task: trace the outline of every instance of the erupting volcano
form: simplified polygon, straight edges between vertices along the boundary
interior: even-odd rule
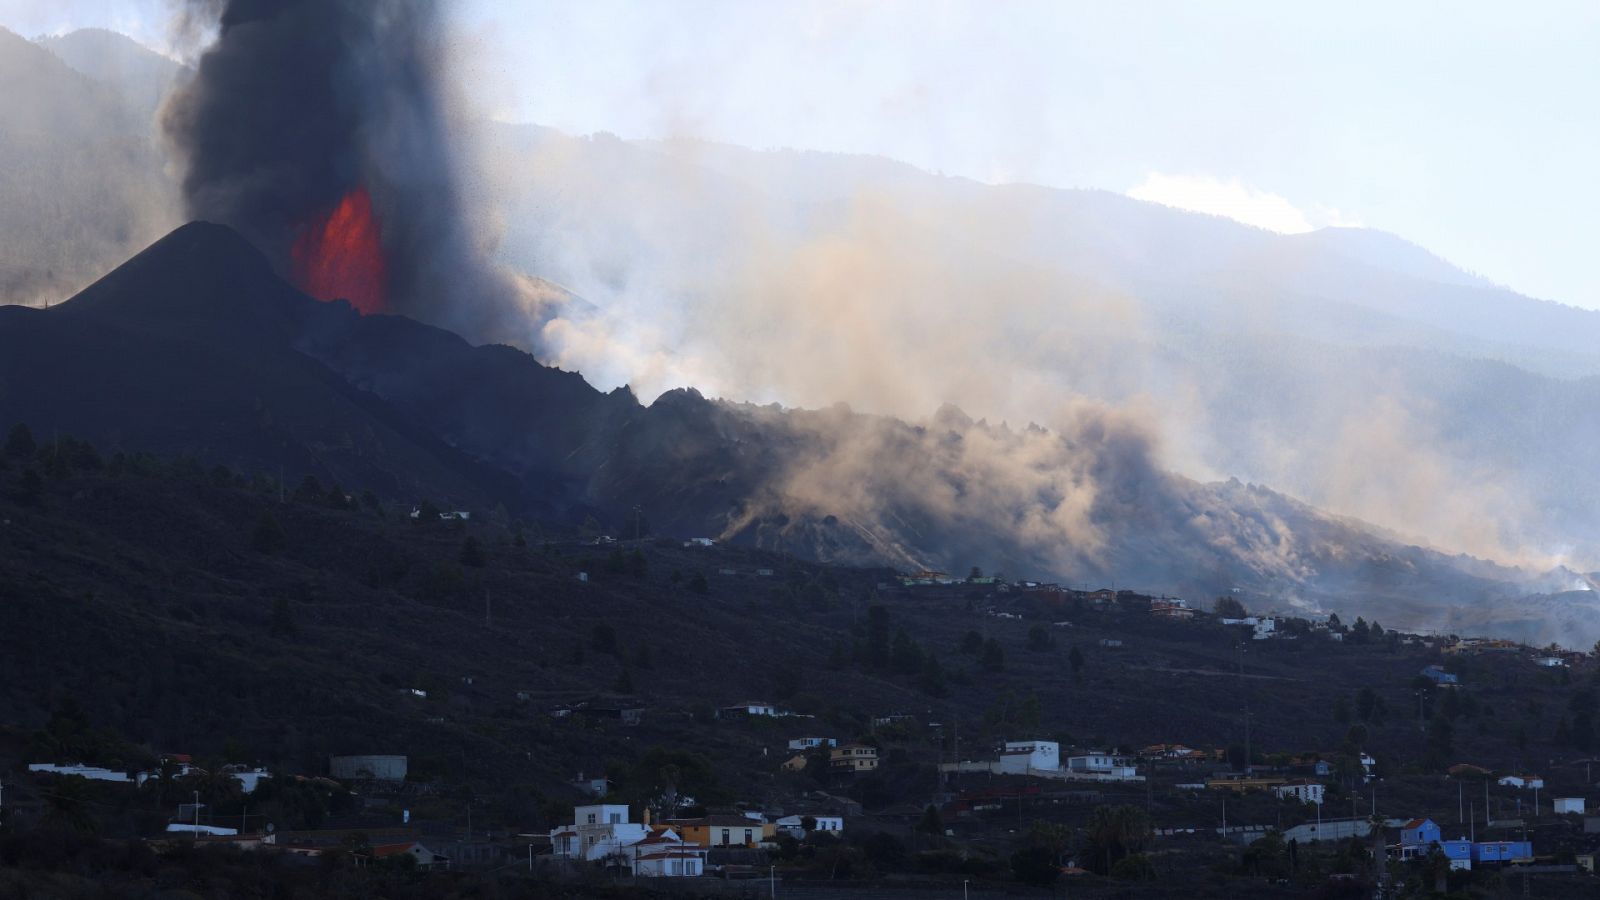
[[[380,224],[374,212],[370,195],[365,187],[357,187],[344,195],[337,205],[312,217],[294,242],[291,251],[292,280],[306,293],[320,300],[346,299],[362,314],[383,312],[387,304],[387,268],[382,244]]]

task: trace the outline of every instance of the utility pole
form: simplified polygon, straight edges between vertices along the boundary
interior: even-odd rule
[[[198,799],[198,791],[193,791],[194,803],[193,813],[194,821],[194,835],[197,839],[199,832],[199,813],[200,805]]]

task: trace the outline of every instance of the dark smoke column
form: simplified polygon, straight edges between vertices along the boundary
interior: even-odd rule
[[[505,332],[514,306],[515,289],[488,261],[484,244],[462,215],[451,146],[442,44],[444,32],[435,2],[424,0],[193,0],[194,12],[219,16],[219,37],[201,58],[196,78],[170,101],[163,113],[163,127],[187,166],[183,187],[190,217],[230,224],[272,257],[282,273],[321,299],[347,298],[365,312],[389,311],[413,315],[479,337]]]

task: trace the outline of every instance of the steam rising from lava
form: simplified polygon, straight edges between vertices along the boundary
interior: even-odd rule
[[[161,115],[164,131],[187,168],[182,186],[190,217],[231,225],[255,243],[307,292],[322,299],[346,299],[363,312],[401,312],[461,332],[474,339],[526,343],[532,305],[515,280],[489,262],[495,241],[464,214],[452,138],[457,132],[445,63],[444,30],[437,4],[429,0],[395,3],[379,0],[188,0],[192,16],[217,15],[218,37],[201,57],[195,78],[171,97]]]

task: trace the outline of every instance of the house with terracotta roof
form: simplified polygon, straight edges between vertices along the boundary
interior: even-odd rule
[[[684,841],[706,848],[719,847],[755,847],[775,836],[775,827],[759,818],[740,815],[729,815],[723,814],[691,819],[679,819],[669,820],[665,823],[682,836]]]
[[[644,877],[694,877],[703,875],[707,849],[696,844],[685,841],[672,827],[664,827],[655,830],[647,837],[628,846],[624,854],[634,875]]]
[[[418,870],[446,870],[450,868],[450,857],[437,853],[417,841],[372,845],[367,852],[356,852],[356,857],[360,859],[385,861],[404,856],[411,859]]]

